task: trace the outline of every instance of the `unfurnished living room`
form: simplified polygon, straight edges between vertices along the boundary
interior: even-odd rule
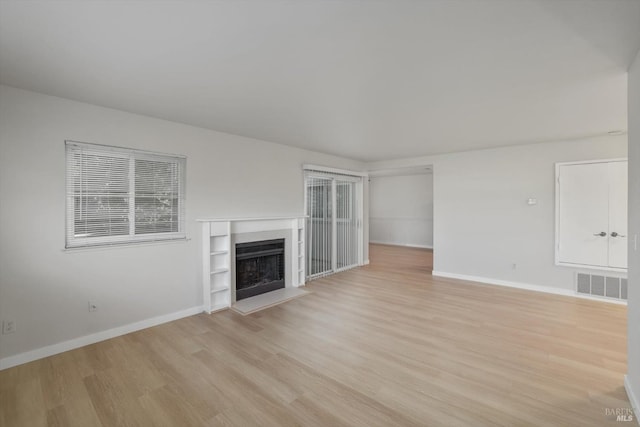
[[[0,427],[73,426],[576,426],[638,425],[640,405],[640,0],[308,0],[0,1]]]

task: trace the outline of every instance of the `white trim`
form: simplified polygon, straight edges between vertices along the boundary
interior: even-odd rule
[[[624,375],[624,386],[631,405],[633,409],[635,421],[640,425],[640,401],[634,391],[631,387],[631,384],[629,380],[628,375]]]
[[[622,305],[627,305],[627,302],[623,300],[580,294],[573,290],[553,287],[516,282],[490,278],[437,271],[433,270],[432,275],[438,277],[457,279],[461,280],[508,287],[546,293],[580,298],[585,299]]]
[[[368,265],[370,264],[370,260],[368,259],[365,261],[364,261],[363,265]]]
[[[43,358],[99,342],[144,329],[201,313],[202,307],[199,306],[143,320],[103,331],[54,344],[0,359],[0,370],[9,368]]]
[[[408,244],[395,242],[385,241],[376,241],[370,240],[369,243],[372,244],[388,245],[393,246],[397,246],[414,248],[429,249],[433,249],[433,245],[426,245]]]
[[[618,158],[598,159],[582,161],[562,162],[556,162],[556,171],[559,166],[575,165],[588,164],[598,163],[621,162],[627,162],[629,158],[623,157]]]
[[[303,164],[303,171],[314,171],[332,173],[343,175],[348,175],[360,177],[368,177],[368,172],[362,172],[343,169],[322,166],[318,165],[308,164]]]

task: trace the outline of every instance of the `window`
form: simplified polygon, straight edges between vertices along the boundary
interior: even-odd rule
[[[172,156],[122,148],[66,141],[66,148],[66,248],[185,238],[184,215],[184,187],[186,158],[179,156]]]

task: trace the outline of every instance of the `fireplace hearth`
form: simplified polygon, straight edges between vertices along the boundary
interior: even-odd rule
[[[285,238],[244,243],[239,243],[235,245],[236,301],[285,287],[284,265],[285,261]]]

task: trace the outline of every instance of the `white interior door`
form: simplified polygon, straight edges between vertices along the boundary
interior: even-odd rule
[[[561,165],[559,169],[559,236],[558,261],[564,263],[581,264],[595,266],[608,266],[609,235],[608,225],[609,221],[609,193],[608,174],[609,168],[607,163],[592,163],[586,164]]]
[[[608,163],[609,183],[609,266],[616,268],[627,268],[627,197],[628,182],[627,161],[621,161]]]

